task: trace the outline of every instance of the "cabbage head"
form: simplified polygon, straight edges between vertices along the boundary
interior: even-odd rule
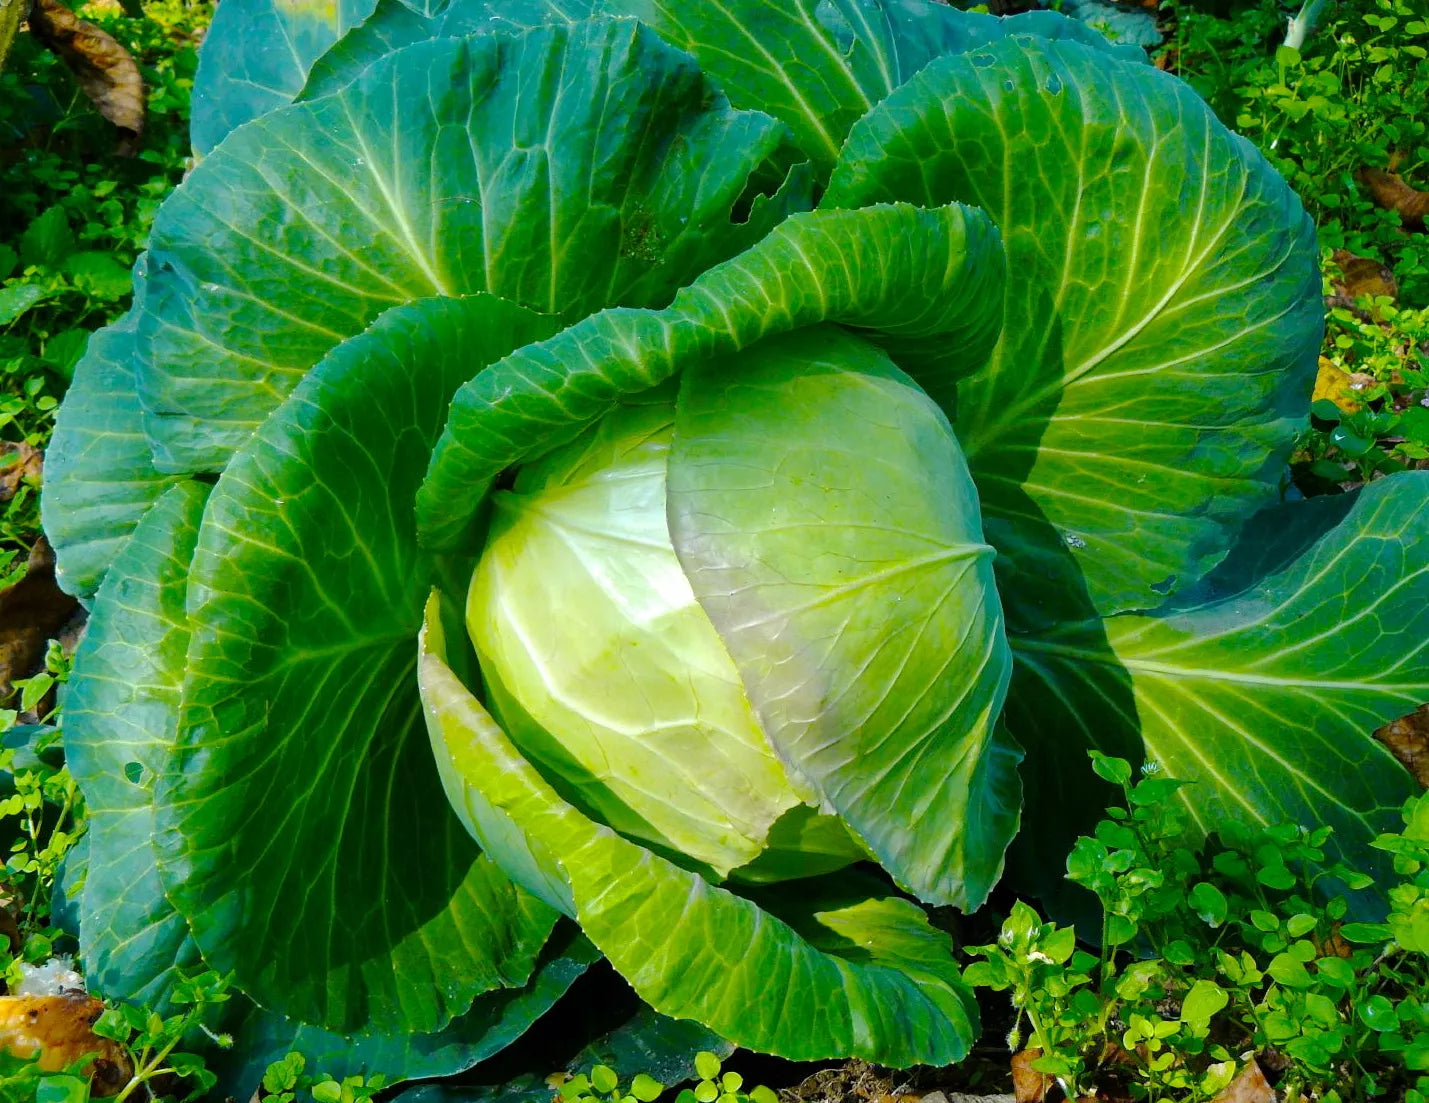
[[[858,1056],[896,1066],[959,1060],[978,1033],[942,910],[977,908],[1004,875],[1021,891],[1055,895],[1069,842],[1114,796],[1088,771],[1088,749],[1156,762],[1175,777],[1196,830],[1230,819],[1331,823],[1338,854],[1377,870],[1373,840],[1412,785],[1370,732],[1429,698],[1429,473],[1394,474],[1336,498],[1285,502],[1281,474],[1307,410],[1323,323],[1314,230],[1283,180],[1179,81],[1054,12],[998,20],[919,0],[562,0],[346,0],[330,5],[224,0],[204,49],[195,95],[196,168],[159,210],[130,313],[92,340],[58,420],[43,507],[64,583],[93,608],[66,704],[66,747],[92,813],[88,876],[78,901],[83,962],[96,988],[116,998],[169,999],[177,972],[203,963],[233,975],[249,1003],[239,1050],[331,1052],[341,1068],[422,1078],[464,1069],[507,1046],[601,955],[671,1025],[794,1059]]]

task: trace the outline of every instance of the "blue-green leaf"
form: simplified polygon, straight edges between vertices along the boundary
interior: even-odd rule
[[[192,628],[177,744],[157,790],[162,872],[170,897],[187,918],[206,960],[269,1009],[340,1032],[427,1033],[443,1027],[483,990],[524,985],[556,915],[505,879],[474,847],[447,806],[427,747],[415,690],[413,641],[438,564],[415,545],[412,499],[451,394],[471,370],[550,330],[553,321],[490,296],[422,301],[395,310],[323,361],[237,456],[213,490],[198,540],[187,600]]]
[[[153,791],[176,734],[180,693],[189,634],[185,608],[187,574],[209,488],[187,480],[171,487],[149,510],[112,566],[99,590],[92,619],[79,646],[65,704],[65,745],[68,764],[86,800],[90,862],[80,905],[80,955],[91,990],[107,998],[132,1001],[165,1010],[175,970],[200,961],[184,921],[165,896],[155,864]]]
[[[958,973],[948,941],[911,902],[880,891],[864,895],[864,878],[833,875],[850,892],[840,899],[808,881],[778,902],[788,909],[783,920],[758,903],[715,886],[590,820],[560,798],[520,754],[444,662],[445,640],[433,593],[424,630],[419,676],[433,748],[443,765],[449,796],[484,842],[535,890],[559,894],[564,908],[644,1000],[662,1014],[696,1020],[738,1045],[795,1059],[862,1055],[895,1066],[948,1063],[965,1055],[975,1034],[976,1005]]]
[[[1273,500],[1314,376],[1323,312],[1313,227],[1288,187],[1249,144],[1227,131],[1188,86],[1145,65],[1120,63],[1082,45],[1014,38],[956,57],[937,59],[855,126],[823,202],[857,207],[871,201],[968,202],[985,208],[1002,232],[1009,272],[1002,343],[986,368],[958,386],[954,422],[981,494],[988,539],[998,550],[999,585],[1011,623],[1029,625],[1154,607],[1216,566],[1246,518]]]
[[[133,311],[93,336],[77,366],[58,416],[45,461],[45,488],[41,503],[45,531],[56,551],[56,576],[64,590],[88,598],[95,590],[145,512],[176,480],[156,472],[143,426],[134,365],[137,313]]]
[[[1331,848],[1371,874],[1388,875],[1389,858],[1368,846],[1378,833],[1392,828],[1413,781],[1370,733],[1429,699],[1429,473],[1414,472],[1378,479],[1357,492],[1348,511],[1316,509],[1311,501],[1277,510],[1280,527],[1293,531],[1296,513],[1307,509],[1322,526],[1317,538],[1287,562],[1272,557],[1263,573],[1226,596],[1193,597],[1150,615],[1129,615],[1010,637],[1017,663],[1007,716],[1013,732],[1029,752],[1031,834],[1056,838],[1086,800],[1086,768],[1077,761],[1090,745],[1107,749],[1139,746],[1171,776],[1193,782],[1177,792],[1199,832],[1229,818],[1263,824],[1286,821],[1333,826]],[[1303,546],[1303,533],[1286,540]]]
[[[750,179],[785,142],[783,127],[766,115],[731,110],[689,59],[631,20],[541,28],[512,37],[490,35],[419,43],[385,58],[336,94],[272,112],[232,136],[202,162],[164,204],[151,234],[149,287],[139,324],[139,387],[157,465],[167,471],[217,471],[317,360],[391,306],[421,297],[487,291],[572,321],[610,304],[661,305],[694,276],[755,241],[801,199],[798,187],[763,197]]]
[[[935,399],[947,400],[958,377],[977,369],[997,339],[1003,270],[997,237],[981,212],[955,205],[929,210],[901,204],[854,210],[794,214],[750,250],[700,276],[664,310],[608,310],[574,325],[546,341],[520,350],[459,390],[417,502],[423,541],[437,548],[474,547],[473,518],[493,479],[502,469],[549,450],[612,409],[618,396],[648,389],[702,358],[734,352],[766,337],[829,321],[855,328],[880,346]]]

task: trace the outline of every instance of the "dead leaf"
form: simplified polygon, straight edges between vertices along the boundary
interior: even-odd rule
[[[1346,413],[1352,413],[1363,408],[1362,393],[1376,382],[1374,377],[1365,373],[1351,373],[1345,371],[1326,357],[1321,356],[1311,401],[1328,398]]]
[[[1053,1078],[1032,1068],[1032,1063],[1042,1056],[1042,1050],[1035,1048],[1028,1048],[1014,1055],[1011,1061],[1015,1103],[1042,1103],[1054,1082]]]
[[[1399,291],[1396,277],[1391,269],[1375,258],[1358,256],[1340,248],[1333,253],[1332,259],[1340,274],[1332,283],[1332,293],[1326,297],[1326,306],[1350,309],[1375,321],[1383,321],[1382,313],[1376,301],[1366,310],[1361,310],[1357,304],[1366,297],[1375,300],[1386,297],[1392,301],[1397,300]]]
[[[1340,931],[1342,924],[1336,923],[1332,928],[1330,936],[1326,939],[1311,935],[1318,956],[1347,958],[1351,957],[1355,948],[1341,936]]]
[[[1382,208],[1394,211],[1399,214],[1401,222],[1406,229],[1424,231],[1426,215],[1429,215],[1429,192],[1418,190],[1406,183],[1400,175],[1391,171],[1366,167],[1358,171],[1357,177],[1367,188],[1373,201]]]
[[[1380,740],[1417,780],[1421,786],[1429,788],[1429,705],[1423,705],[1413,713],[1386,725],[1375,732],[1375,737]]]
[[[48,640],[58,635],[80,606],[76,600],[59,589],[55,579],[53,550],[42,536],[31,550],[25,575],[20,581],[0,592],[0,702],[11,694],[13,680],[30,676],[42,664]]]
[[[36,1057],[38,1068],[45,1072],[60,1072],[90,1053],[96,1056],[89,1068],[92,1095],[113,1096],[128,1082],[133,1070],[123,1051],[114,1041],[98,1037],[91,1028],[105,1008],[101,1000],[85,995],[75,996],[0,996],[0,1049],[22,1059]]]
[[[0,933],[5,939],[11,953],[18,953],[23,942],[19,927],[19,921],[24,909],[24,896],[12,885],[6,882],[0,884]]]
[[[1276,1094],[1269,1084],[1256,1061],[1252,1060],[1223,1091],[1216,1096],[1211,1103],[1276,1103]]]
[[[81,19],[57,0],[35,0],[28,21],[33,36],[64,61],[74,74],[82,90],[104,117],[122,131],[118,149],[121,154],[133,154],[144,128],[146,97],[140,69],[125,48],[99,27]]]
[[[43,453],[25,442],[0,441],[0,504],[13,498],[24,480],[38,481],[41,476]]]

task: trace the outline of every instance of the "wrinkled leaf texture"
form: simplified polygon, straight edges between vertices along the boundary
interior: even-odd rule
[[[1319,309],[1312,234],[1288,188],[1180,85],[1052,12],[997,22],[918,0],[673,5],[644,0],[415,3],[224,1],[205,49],[195,95],[194,140],[204,160],[161,213],[130,316],[91,342],[56,428],[45,506],[66,587],[96,597],[96,635],[75,670],[81,784],[92,791],[119,870],[139,867],[129,827],[159,822],[162,880],[204,952],[282,1012],[351,1032],[381,1026],[375,1051],[408,1068],[451,1067],[520,1022],[496,1008],[579,968],[578,958],[537,954],[550,911],[499,876],[445,809],[421,733],[412,670],[421,605],[433,584],[458,593],[485,488],[504,467],[570,436],[614,401],[704,358],[816,322],[836,321],[876,341],[940,403],[957,430],[981,498],[1016,664],[1004,720],[1028,752],[1031,882],[1056,874],[1069,832],[1097,810],[1084,747],[1164,761],[1202,826],[1222,817],[1323,819],[1358,861],[1409,785],[1367,732],[1429,697],[1424,477],[1393,476],[1330,511],[1312,502],[1268,509],[1313,376]],[[578,914],[652,1003],[702,1017],[750,1043],[791,1053],[862,1052],[886,1061],[949,1057],[967,1043],[964,996],[938,963],[946,947],[894,898],[831,909],[840,932],[700,883],[702,914],[756,927],[780,964],[852,995],[848,1020],[831,1013],[800,1036],[759,1014],[761,986],[723,1008],[653,939],[639,958],[612,935],[591,874],[562,871],[566,847],[609,858],[633,846],[563,808],[515,758],[494,850]],[[115,917],[113,937],[86,935],[85,953],[116,991],[161,992],[164,946],[184,947],[183,923],[101,878],[80,909]],[[424,660],[468,753],[505,762],[510,746],[430,654]],[[469,892],[496,894],[520,931],[480,967],[457,944],[485,923]],[[636,857],[658,912],[687,873],[642,850]],[[922,307],[858,290],[924,264]],[[875,964],[839,958],[864,933],[891,940]],[[589,14],[638,17],[704,68],[629,22],[576,23]],[[993,821],[1006,822],[1016,798],[994,785]],[[198,472],[222,473],[200,519]],[[985,879],[1006,836],[986,836]],[[185,579],[185,547],[197,542],[199,566]],[[416,545],[414,504],[432,550]],[[807,263],[804,234],[828,263]]]

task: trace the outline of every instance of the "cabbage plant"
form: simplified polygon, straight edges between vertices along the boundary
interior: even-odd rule
[[[90,978],[107,994],[163,1001],[175,969],[201,961],[231,974],[261,1013],[243,1037],[345,1048],[390,1074],[431,1076],[470,1065],[516,1037],[600,954],[654,1010],[750,1048],[801,1059],[856,1055],[892,1065],[957,1061],[976,1035],[975,1008],[931,905],[973,910],[1008,869],[1020,888],[1054,892],[1069,837],[1104,806],[1086,750],[1151,760],[1193,783],[1179,793],[1200,831],[1226,819],[1326,821],[1357,861],[1411,786],[1371,731],[1429,698],[1429,474],[1396,474],[1334,499],[1283,502],[1284,464],[1306,413],[1323,323],[1313,228],[1283,181],[1182,83],[1051,12],[1000,21],[917,0],[358,3],[324,6],[224,0],[205,50],[195,96],[198,166],[159,211],[130,314],[92,340],[58,420],[43,508],[64,582],[93,606],[66,707],[67,748],[93,814],[80,939]]]

